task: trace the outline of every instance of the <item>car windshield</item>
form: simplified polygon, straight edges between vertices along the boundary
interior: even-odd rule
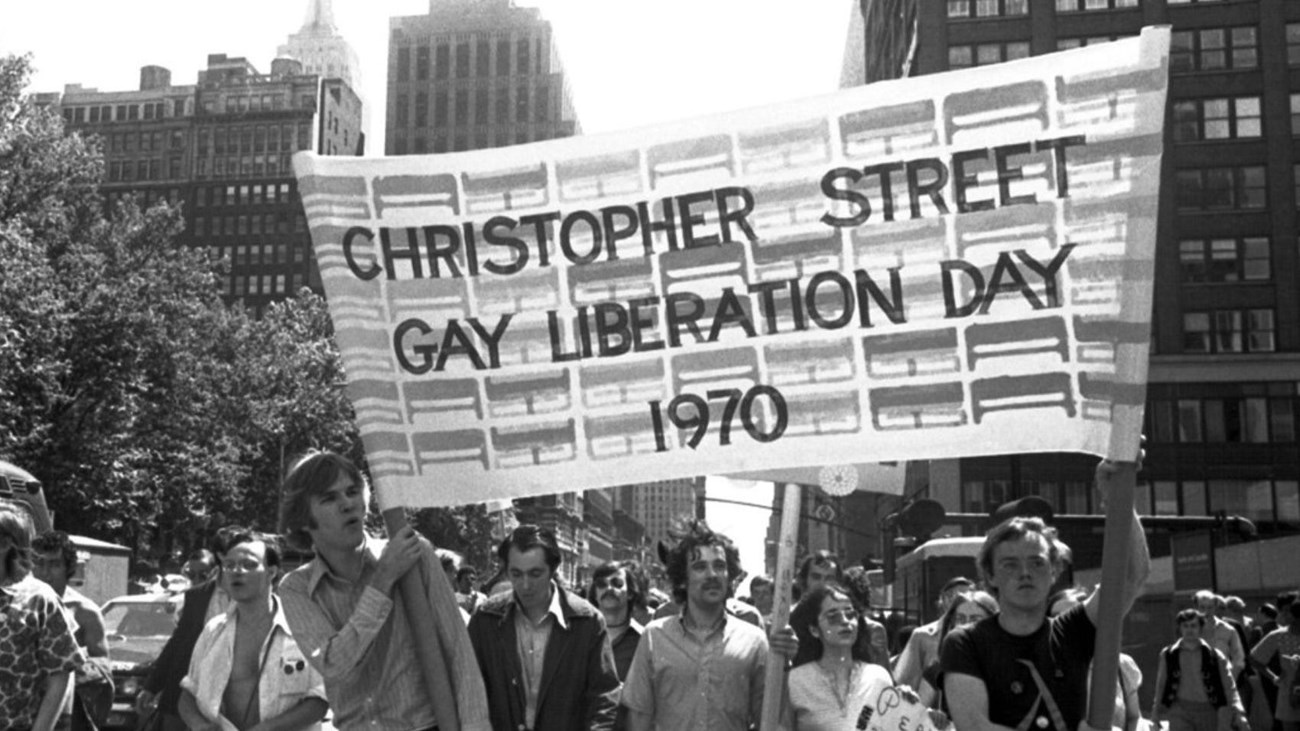
[[[114,661],[141,663],[155,659],[175,628],[179,617],[176,603],[166,600],[146,603],[108,603],[103,610],[106,636],[110,647],[110,655]]]

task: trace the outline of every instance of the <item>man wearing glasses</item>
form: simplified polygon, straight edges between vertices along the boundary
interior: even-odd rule
[[[192,731],[225,731],[254,728],[317,729],[328,708],[322,677],[308,662],[294,641],[273,589],[280,570],[280,552],[273,539],[249,532],[231,536],[222,564],[222,580],[232,600],[231,608],[208,623],[197,641],[178,703],[179,714]]]

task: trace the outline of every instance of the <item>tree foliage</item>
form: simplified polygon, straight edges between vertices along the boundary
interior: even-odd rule
[[[352,413],[340,386],[343,375],[324,301],[309,292],[271,308],[261,320],[222,302],[217,286],[221,264],[175,241],[184,224],[178,210],[161,204],[145,211],[128,199],[107,210],[99,190],[104,167],[97,140],[66,133],[57,113],[36,107],[21,96],[30,71],[26,57],[0,57],[0,406],[0,456],[16,462],[42,479],[58,527],[156,553],[190,549],[223,524],[240,523],[266,529],[275,528],[277,487],[286,461],[309,447],[330,448],[360,456]]]

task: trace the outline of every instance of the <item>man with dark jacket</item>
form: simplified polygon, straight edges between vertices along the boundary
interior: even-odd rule
[[[613,728],[620,687],[602,613],[581,597],[562,588],[555,579],[561,556],[553,531],[533,525],[519,525],[497,550],[512,585],[512,591],[493,596],[480,605],[467,626],[487,691],[492,727],[497,731],[565,731],[578,728],[608,731]]]
[[[188,670],[194,646],[208,620],[226,611],[230,600],[220,585],[219,557],[225,554],[225,537],[243,531],[239,527],[229,526],[220,530],[213,542],[212,551],[196,550],[186,568],[200,561],[211,561],[207,574],[209,578],[186,591],[177,626],[158,657],[137,698],[137,708],[142,714],[148,705],[156,702],[161,715],[163,731],[185,731],[187,727],[179,714],[180,682]],[[192,569],[196,577],[202,573]],[[199,559],[200,554],[210,558]]]

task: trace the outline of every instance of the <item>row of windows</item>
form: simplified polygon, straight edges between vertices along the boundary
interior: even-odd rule
[[[292,174],[291,155],[257,155],[200,157],[196,159],[194,175],[196,179],[205,180],[211,178],[244,178],[286,176]]]
[[[148,208],[159,202],[164,201],[173,206],[178,205],[181,201],[181,195],[180,188],[173,187],[171,188],[153,188],[142,190],[124,190],[106,191],[105,196],[107,203],[112,206],[128,198],[134,198],[142,208]]]
[[[184,177],[183,165],[181,157],[172,157],[167,159],[165,167],[163,159],[155,158],[132,160],[115,160],[107,162],[107,182],[118,182],[172,180],[178,180]]]
[[[1179,252],[1182,281],[1186,283],[1225,283],[1269,280],[1271,276],[1270,241],[1268,237],[1238,237],[1236,238],[1184,239],[1179,241]]]
[[[957,69],[994,64],[1017,59],[1030,57],[1029,42],[1007,42],[1005,43],[990,43],[963,45],[950,45],[948,51],[950,69]]]
[[[305,284],[305,277],[300,274],[294,274],[289,277],[283,274],[279,275],[261,274],[263,275],[231,275],[227,282],[227,295],[233,297],[256,296],[275,296],[296,294]]]
[[[516,145],[556,138],[563,135],[552,135],[549,130],[539,129],[534,133],[524,127],[513,130],[477,131],[472,136],[461,134],[452,136],[446,135],[434,135],[431,144],[429,138],[422,136],[416,136],[408,142],[407,138],[395,135],[392,142],[392,155],[437,153],[477,150]]]
[[[1188,311],[1183,313],[1183,349],[1185,353],[1248,353],[1271,352],[1276,350],[1274,309],[1269,308],[1250,309],[1221,309],[1205,311]]]
[[[81,123],[86,122],[95,123],[163,119],[169,107],[168,102],[151,102],[136,104],[100,105],[65,107],[61,111],[65,121],[71,123]],[[183,116],[186,100],[176,99],[171,102],[172,116]]]
[[[101,135],[108,153],[123,153],[163,151],[165,143],[172,150],[184,150],[186,137],[183,129],[174,129],[167,133],[161,130],[117,133],[106,133]]]
[[[1203,481],[1185,480],[1180,482],[1170,481],[1156,481],[1138,484],[1134,503],[1141,515],[1177,515],[1196,516],[1215,515],[1220,513],[1245,517],[1256,523],[1286,522],[1293,523],[1300,521],[1300,484],[1293,480],[1213,480]]]
[[[947,17],[954,19],[1023,16],[1029,13],[1029,0],[947,0]],[[1055,0],[1055,8],[1058,13],[1088,12],[1136,8],[1140,5],[1140,0]],[[1167,0],[1169,5],[1222,2],[1226,0]]]
[[[439,43],[432,48],[426,44],[416,46],[414,55],[410,46],[399,46],[397,50],[396,73],[398,82],[417,80],[460,78],[520,75],[531,74],[535,68],[538,73],[545,73],[545,42],[541,41],[533,47],[528,38],[516,40],[498,39],[494,46],[488,39],[480,38],[473,43],[466,41],[453,44]],[[535,59],[530,51],[535,48]],[[452,63],[453,45],[455,59]]]
[[[1256,69],[1259,63],[1257,30],[1253,26],[1226,28],[1208,28],[1193,30],[1175,30],[1171,36],[1170,61],[1170,72],[1211,71],[1234,69]]]
[[[220,186],[200,186],[196,188],[196,207],[235,205],[284,204],[294,201],[294,193],[289,182],[278,183],[234,185]]]
[[[530,122],[545,123],[550,121],[550,97],[548,85],[539,85],[533,92],[530,105],[529,86],[520,86],[512,90],[508,85],[493,89],[459,89],[450,95],[445,91],[436,91],[431,97],[426,91],[414,94],[414,105],[410,103],[412,98],[403,92],[396,96],[394,119],[390,125],[400,128],[409,126],[428,127],[431,115],[434,126],[447,126],[452,119],[458,125],[508,124]]]
[[[1147,433],[1154,443],[1294,443],[1296,439],[1295,396],[1261,396],[1212,398],[1151,399],[1148,403]]]
[[[1204,516],[1221,513],[1245,517],[1258,523],[1300,522],[1300,484],[1293,480],[1198,480],[1141,482],[1136,487],[1135,508],[1141,515]],[[1044,482],[1021,481],[1021,494],[1035,494],[1045,499],[1057,514],[1090,514],[1094,512],[1093,488],[1089,482]],[[962,483],[962,509],[967,512],[988,513],[1015,497],[1009,480],[970,480]]]
[[[1267,204],[1267,185],[1264,165],[1181,169],[1175,172],[1175,191],[1176,205],[1180,210],[1193,211],[1205,211],[1235,209],[1263,209]]]
[[[197,131],[197,151],[200,157],[206,156],[210,149],[217,155],[229,154],[273,152],[287,152],[310,149],[312,136],[311,124],[307,121],[296,124],[292,123],[230,127],[224,126],[200,126]]]
[[[307,260],[309,247],[306,242],[288,242],[281,240],[274,243],[226,245],[216,243],[208,244],[206,248],[213,259],[228,259],[232,267],[261,267],[300,264]]]
[[[287,212],[278,213],[229,215],[208,217],[196,215],[193,226],[193,236],[200,237],[242,236],[249,235],[301,233],[306,232],[306,222],[302,216],[291,217]]]

